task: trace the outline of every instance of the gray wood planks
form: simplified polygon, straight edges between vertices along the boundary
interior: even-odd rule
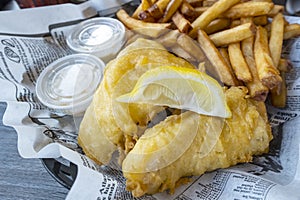
[[[0,105],[0,173],[0,200],[13,199],[13,200],[20,199],[40,200],[41,199],[65,199],[65,198],[69,190],[62,186],[51,177],[43,166],[39,159],[25,159],[20,157],[17,151],[17,134],[13,128],[4,126],[2,122],[3,114],[6,108],[6,104],[1,102]]]

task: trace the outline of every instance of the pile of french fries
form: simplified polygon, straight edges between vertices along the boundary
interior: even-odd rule
[[[243,85],[248,88],[250,97],[259,101],[264,101],[270,93],[272,104],[277,107],[284,107],[286,103],[286,93],[285,74],[291,68],[288,60],[281,58],[281,54],[283,41],[300,35],[300,24],[289,24],[285,19],[283,13],[285,8],[280,5],[276,5],[270,0],[151,0],[142,0],[140,5],[130,17],[126,11],[122,9],[117,12],[118,19],[123,22],[126,27],[134,32],[136,37],[142,36],[152,38],[158,41],[177,55],[184,58],[197,66],[199,70],[204,71],[217,79],[227,86],[238,86]]]

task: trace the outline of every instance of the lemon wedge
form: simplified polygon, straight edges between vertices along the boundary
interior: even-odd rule
[[[116,101],[127,103],[146,103],[155,105],[166,106],[173,108],[188,110],[205,115],[227,118],[231,117],[231,112],[226,103],[224,92],[220,84],[214,79],[208,75],[199,71],[196,69],[192,69],[180,67],[168,66],[162,66],[146,71],[139,79],[131,92],[117,97]]]

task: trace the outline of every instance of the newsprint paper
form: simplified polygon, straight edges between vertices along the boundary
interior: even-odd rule
[[[99,10],[110,8],[107,2],[121,3],[118,1],[103,1],[103,6],[99,0],[96,5],[89,1],[80,5],[67,4],[42,8],[28,9],[13,11],[4,11],[0,13],[0,77],[1,93],[0,100],[7,103],[7,108],[3,120],[6,125],[14,127],[18,135],[18,149],[21,156],[25,158],[53,158],[67,160],[78,166],[77,178],[65,199],[134,199],[125,188],[125,181],[119,168],[113,163],[108,166],[99,166],[95,164],[81,152],[80,148],[77,144],[76,135],[81,118],[68,115],[53,113],[38,102],[35,93],[35,83],[42,70],[53,61],[57,59],[73,53],[66,45],[65,39],[69,29],[74,25],[85,19],[96,16]],[[292,62],[293,68],[286,76],[287,87],[288,91],[287,105],[285,109],[277,109],[267,105],[270,121],[272,125],[274,138],[271,143],[269,153],[255,158],[251,163],[237,165],[230,168],[217,170],[198,177],[192,177],[190,183],[177,188],[174,194],[162,193],[150,196],[145,196],[135,199],[162,199],[166,200],[177,199],[223,199],[238,200],[242,199],[253,200],[300,200],[300,124],[300,75],[300,38],[296,38],[284,42],[283,57],[288,59]],[[300,23],[300,18],[294,17],[286,17],[291,23]],[[29,20],[25,24],[20,19]]]

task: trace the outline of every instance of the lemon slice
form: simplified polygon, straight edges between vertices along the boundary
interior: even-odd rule
[[[155,105],[166,106],[173,108],[188,110],[201,114],[226,118],[231,117],[231,112],[225,101],[225,96],[222,88],[216,80],[206,74],[194,69],[170,66],[162,66],[147,71],[139,78],[135,86],[131,92],[120,96],[115,100],[126,103],[146,103]]]

